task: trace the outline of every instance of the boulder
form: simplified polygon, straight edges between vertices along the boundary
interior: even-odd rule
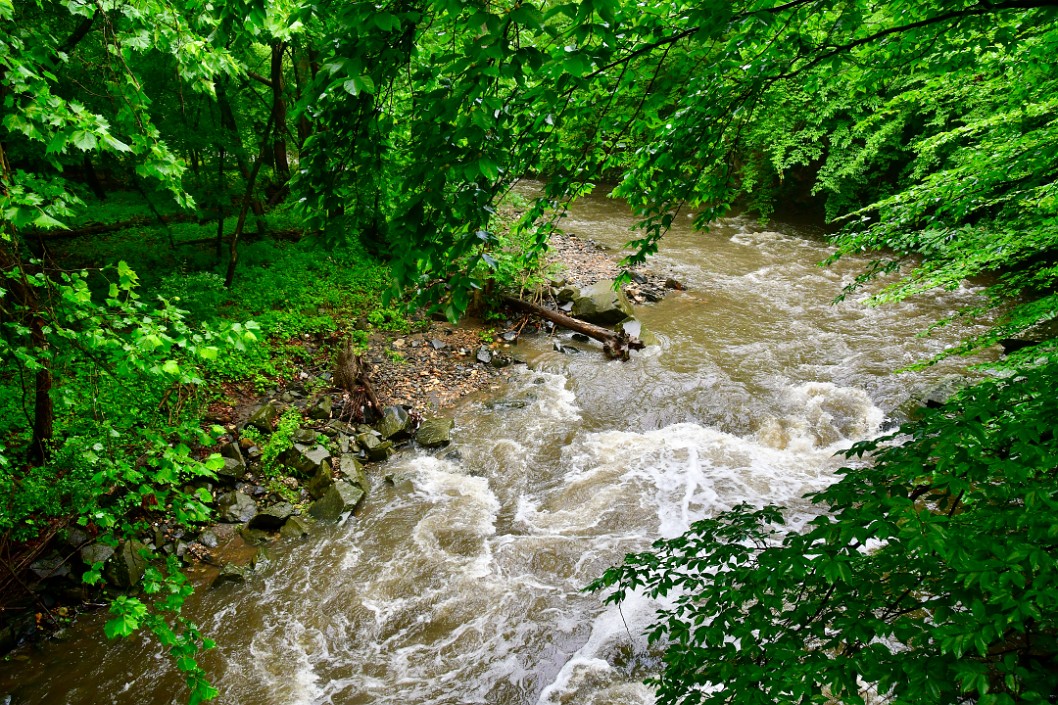
[[[278,531],[283,525],[294,513],[294,507],[288,502],[283,501],[260,510],[248,523],[248,528],[269,531]]]
[[[110,559],[116,552],[115,547],[100,543],[92,543],[81,548],[79,552],[81,559],[85,564],[90,566],[96,563],[104,563]]]
[[[260,529],[252,529],[247,526],[243,526],[239,533],[245,543],[252,546],[257,546],[269,543],[273,538],[273,533]]]
[[[229,442],[222,445],[219,450],[220,455],[223,457],[232,459],[244,464],[245,462],[240,445],[241,444]]]
[[[360,488],[366,493],[369,488],[367,477],[359,460],[353,454],[343,454],[339,461],[339,470],[343,479]]]
[[[288,539],[301,539],[307,537],[310,532],[310,527],[308,523],[304,518],[297,516],[291,516],[284,524],[279,532],[281,537]]]
[[[410,436],[410,429],[412,422],[410,415],[403,407],[397,406],[387,406],[383,411],[382,419],[378,425],[378,429],[383,439],[398,439],[405,438]]]
[[[215,588],[227,584],[242,584],[246,582],[248,576],[251,571],[250,567],[228,563],[222,566],[219,573],[212,583],[211,587]]]
[[[576,317],[589,322],[604,325],[613,325],[634,314],[632,307],[622,290],[614,290],[614,280],[602,280],[592,285],[583,288],[573,302],[572,314]]]
[[[246,466],[245,462],[226,456],[222,458],[224,465],[216,470],[217,478],[225,479],[233,483],[243,477],[246,471]]]
[[[239,491],[225,493],[218,498],[217,502],[220,513],[221,521],[232,523],[245,523],[254,517],[257,512],[257,506],[253,499],[244,493]]]
[[[285,466],[304,475],[310,476],[316,473],[323,462],[329,460],[331,456],[330,451],[320,444],[309,445],[307,444],[295,443],[293,447],[283,454],[282,461]]]
[[[435,417],[423,421],[415,435],[416,442],[421,446],[429,448],[447,446],[451,441],[451,437],[454,426],[454,420],[446,417]]]
[[[623,332],[630,336],[637,338],[646,345],[659,345],[658,339],[647,329],[642,324],[638,319],[630,316],[619,323],[613,328],[617,332]]]
[[[278,409],[273,402],[268,401],[256,410],[247,421],[246,425],[254,428],[264,433],[271,433],[273,429],[275,420],[278,415]]]
[[[310,428],[300,427],[293,432],[292,439],[295,443],[299,443],[307,445],[315,444],[317,437],[317,433],[315,429]]]
[[[395,449],[393,441],[387,440],[379,443],[372,448],[367,449],[367,455],[369,460],[379,462],[386,460],[394,454]]]
[[[321,420],[329,419],[331,415],[333,406],[333,398],[330,394],[325,394],[315,401],[310,408],[309,413],[310,418]]]
[[[304,483],[304,487],[309,494],[314,499],[320,499],[334,482],[331,465],[329,460],[321,463],[316,472]]]
[[[105,575],[109,583],[116,587],[123,589],[130,588],[139,583],[149,562],[141,554],[147,547],[139,541],[131,540],[123,543],[112,560],[108,562]]]
[[[312,503],[309,508],[309,514],[320,521],[338,521],[344,513],[352,511],[364,496],[363,490],[343,480],[339,480],[330,486],[322,498]]]
[[[43,581],[43,580],[63,578],[71,575],[71,569],[68,563],[60,556],[56,552],[50,555],[33,562],[30,566],[30,571],[36,580]]]

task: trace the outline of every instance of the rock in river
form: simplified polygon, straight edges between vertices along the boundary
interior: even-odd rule
[[[352,511],[364,496],[364,492],[359,488],[343,480],[338,480],[330,487],[321,499],[309,506],[309,514],[320,521],[338,521],[343,513]]]
[[[614,289],[614,280],[602,280],[580,290],[579,296],[574,300],[572,314],[576,317],[589,322],[604,325],[613,325],[634,314],[633,309],[623,291]]]
[[[451,441],[451,436],[454,425],[453,419],[442,417],[435,417],[423,421],[416,433],[415,438],[416,442],[420,445],[428,448],[448,445]]]

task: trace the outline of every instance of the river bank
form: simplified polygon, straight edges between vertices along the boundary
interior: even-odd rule
[[[337,522],[356,506],[372,484],[363,471],[407,446],[444,447],[453,427],[444,410],[466,395],[498,386],[514,367],[525,363],[516,354],[519,335],[555,330],[553,325],[511,310],[487,322],[470,318],[457,325],[423,318],[405,331],[374,330],[360,349],[364,381],[369,381],[378,409],[354,409],[348,391],[336,388],[336,335],[305,335],[289,344],[298,346],[300,363],[271,389],[259,390],[260,385],[228,383],[206,412],[205,422],[224,429],[216,445],[197,448],[200,458],[219,451],[224,463],[213,482],[199,482],[185,489],[207,493],[220,522],[193,532],[158,520],[136,539],[113,546],[97,542],[91,532],[72,527],[55,532],[54,544],[30,566],[25,600],[10,604],[0,638],[5,651],[21,641],[61,633],[79,610],[101,607],[107,596],[136,591],[150,562],[171,554],[182,560],[196,585],[242,581],[266,553],[270,542],[304,538],[316,521]],[[585,239],[563,234],[554,237],[551,262],[560,274],[536,297],[557,310],[581,288],[617,275],[617,254]],[[628,298],[639,303],[658,300],[666,293],[665,278],[639,276],[625,288]],[[93,588],[81,584],[81,575],[95,564],[102,572],[104,586]]]

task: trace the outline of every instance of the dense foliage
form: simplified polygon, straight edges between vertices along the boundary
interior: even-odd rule
[[[362,306],[391,281],[373,255],[387,256],[396,281],[454,320],[482,287],[519,284],[523,270],[537,265],[566,204],[608,178],[641,219],[629,265],[651,255],[680,209],[692,210],[700,227],[738,205],[761,213],[816,203],[839,225],[836,254],[870,251],[879,257],[845,294],[897,272],[872,290],[879,305],[984,274],[998,323],[962,351],[1021,336],[1036,346],[1008,360],[994,378],[888,438],[860,444],[853,452],[872,456],[874,468],[851,470],[816,500],[829,512],[804,534],[785,535],[777,508],[738,508],[610,571],[599,584],[681,595],[654,632],[669,650],[659,692],[664,702],[857,699],[865,686],[904,702],[1054,702],[1054,548],[1053,347],[1047,323],[1056,315],[1057,2],[1045,0],[754,0],[659,3],[387,0],[379,3],[138,0],[57,3],[0,1],[0,406],[4,412],[0,453],[0,548],[76,522],[118,542],[160,514],[191,526],[208,517],[206,498],[184,490],[186,480],[210,476],[210,463],[190,451],[207,437],[200,424],[203,380],[247,377],[264,384],[280,370],[260,349],[237,360],[223,353],[257,338],[254,328],[231,320],[255,316],[274,341],[333,328],[337,308]],[[191,657],[203,640],[194,627],[171,618],[187,589],[175,564],[148,580],[156,610],[132,595],[115,603],[109,634],[123,635],[146,623],[170,646],[199,700],[213,694]],[[118,189],[138,193],[124,225],[165,232],[168,260],[125,239],[85,248],[90,266],[65,267],[52,256],[57,230],[91,238],[99,203],[121,212]],[[497,205],[518,178],[545,175],[545,194],[509,229],[497,223]],[[243,244],[244,230],[275,231],[278,212],[324,244]],[[305,282],[324,269],[347,272],[327,294]],[[138,295],[133,256],[161,299]],[[177,248],[203,240],[211,253],[176,256]],[[240,289],[248,264],[262,277],[256,289]]]

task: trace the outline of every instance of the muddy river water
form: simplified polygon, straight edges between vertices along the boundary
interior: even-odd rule
[[[911,393],[953,371],[950,365],[894,376],[891,371],[940,351],[955,340],[955,330],[916,338],[929,323],[974,299],[972,287],[874,310],[855,300],[830,303],[864,263],[848,260],[828,269],[816,266],[830,251],[812,228],[735,217],[702,234],[680,226],[668,235],[653,266],[668,270],[688,288],[636,311],[660,342],[625,362],[606,361],[592,344],[573,343],[583,354],[562,355],[548,338],[522,339],[515,351],[530,364],[499,389],[456,406],[454,443],[440,452],[408,451],[373,471],[370,496],[345,524],[320,530],[302,543],[276,545],[270,562],[245,585],[200,591],[186,611],[219,644],[203,661],[227,705],[469,704],[651,704],[652,692],[640,682],[654,663],[642,635],[654,605],[635,597],[619,611],[581,588],[628,552],[646,548],[655,538],[680,534],[691,522],[740,502],[786,504],[795,523],[812,509],[800,496],[834,481],[835,451],[879,431]],[[68,640],[20,652],[0,667],[0,703],[159,705],[184,701],[186,691],[166,656],[147,639],[106,643],[99,618],[82,622]],[[621,205],[595,196],[582,202],[564,225],[570,231],[617,250],[629,237],[630,218]]]

